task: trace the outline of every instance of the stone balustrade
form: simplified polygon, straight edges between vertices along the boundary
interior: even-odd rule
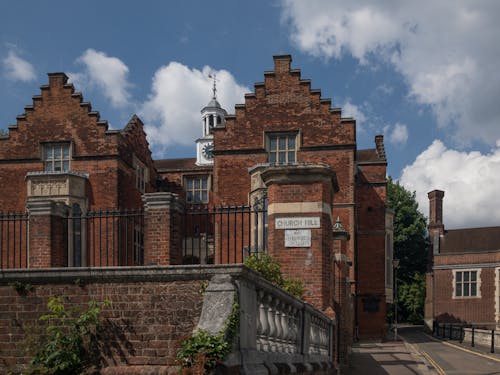
[[[240,374],[305,373],[334,373],[334,355],[335,321],[311,306],[293,297],[264,280],[255,272],[243,267],[241,273],[232,276],[222,275],[213,277],[205,293],[203,311],[197,328],[204,329],[214,334],[221,331],[231,311],[228,307],[237,300],[240,310],[240,328],[233,352],[227,358],[223,365],[232,368],[239,368]],[[220,306],[226,306],[225,310]]]

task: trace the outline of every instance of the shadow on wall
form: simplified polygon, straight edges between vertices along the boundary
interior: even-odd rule
[[[91,339],[91,346],[90,348],[91,356],[94,360],[94,365],[99,368],[112,366],[116,366],[122,364],[128,364],[127,358],[137,355],[132,343],[126,338],[137,333],[129,319],[120,319],[118,322],[107,319],[99,325],[99,330]]]

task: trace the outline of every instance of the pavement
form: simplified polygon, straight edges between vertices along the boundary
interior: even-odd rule
[[[397,341],[392,335],[387,337],[385,341],[373,342],[363,341],[354,344],[351,357],[348,366],[344,367],[342,373],[349,375],[392,375],[421,374],[425,375],[434,374],[440,375],[451,374],[500,374],[500,353],[490,353],[490,348],[477,346],[473,348],[466,344],[462,344],[454,340],[442,340],[423,333],[422,327],[407,326],[400,328]]]
[[[389,338],[382,342],[363,342],[355,343],[353,347],[349,365],[345,369],[343,373],[349,375],[395,375],[420,374],[429,375],[439,374],[434,368],[418,351],[413,345],[401,340],[395,340]]]

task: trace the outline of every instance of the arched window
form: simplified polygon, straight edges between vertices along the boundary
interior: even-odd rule
[[[215,116],[211,115],[209,117],[209,126],[212,127],[214,126],[214,117]]]
[[[217,116],[217,125],[220,125],[222,121],[221,117],[219,116]]]

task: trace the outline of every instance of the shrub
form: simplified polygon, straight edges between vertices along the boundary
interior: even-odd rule
[[[297,279],[287,279],[282,276],[281,265],[275,258],[267,254],[263,253],[261,254],[252,254],[250,257],[246,258],[244,264],[250,268],[260,273],[265,279],[284,290],[288,293],[300,299],[303,299],[305,288],[301,280]]]
[[[98,325],[99,317],[104,306],[109,306],[110,302],[106,301],[100,304],[94,301],[89,302],[87,308],[80,312],[74,309],[68,311],[63,304],[61,297],[52,297],[49,301],[47,305],[50,312],[41,316],[39,322],[46,322],[45,333],[34,347],[35,353],[34,357],[31,362],[31,374],[77,374],[82,372],[88,364],[88,351],[91,337]]]

